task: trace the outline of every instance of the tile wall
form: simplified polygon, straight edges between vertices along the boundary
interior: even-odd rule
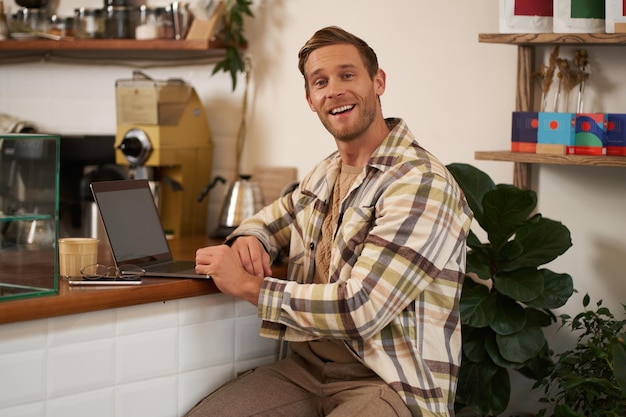
[[[0,326],[0,417],[135,417],[139,416],[164,417],[181,416],[205,395],[239,372],[261,364],[273,362],[277,357],[278,343],[258,336],[260,323],[254,306],[221,294],[190,298],[5,325]]]

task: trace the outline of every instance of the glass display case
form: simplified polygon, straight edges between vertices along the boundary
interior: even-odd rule
[[[0,134],[0,301],[58,293],[58,284],[57,247],[59,200],[59,161],[60,139],[58,135],[28,134]]]

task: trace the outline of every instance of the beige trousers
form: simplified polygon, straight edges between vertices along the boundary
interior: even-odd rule
[[[410,412],[398,394],[373,372],[359,363],[347,363],[325,362],[312,352],[306,343],[292,345],[293,352],[285,359],[272,364],[251,370],[230,381],[200,401],[194,408],[189,411],[186,417],[367,417],[411,417]]]

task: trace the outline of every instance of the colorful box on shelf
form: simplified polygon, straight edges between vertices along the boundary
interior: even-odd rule
[[[512,112],[512,119],[511,146],[511,152],[532,153],[536,153],[538,123],[538,112]]]
[[[609,113],[607,116],[606,143],[607,155],[618,156],[626,156],[626,114]]]
[[[605,0],[605,33],[626,33],[626,9],[624,6],[624,0]]]
[[[575,146],[575,125],[576,113],[554,112],[538,112],[538,121],[537,146],[536,153],[565,155],[567,146]]]
[[[500,33],[548,33],[552,32],[553,22],[553,2],[544,0],[499,0],[499,29]]]
[[[605,0],[553,0],[553,33],[601,33],[605,31]]]
[[[575,141],[573,146],[567,147],[567,154],[586,155],[596,155],[600,156],[606,154],[606,143],[607,115],[603,113],[576,113],[575,132]]]

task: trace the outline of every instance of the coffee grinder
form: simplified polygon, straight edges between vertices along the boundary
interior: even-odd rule
[[[164,231],[172,237],[206,233],[207,202],[198,202],[196,197],[210,180],[211,176],[213,148],[212,138],[204,108],[194,88],[181,79],[154,80],[139,71],[134,71],[132,80],[116,80],[117,128],[114,146],[116,150],[116,164],[129,165],[129,177],[151,180]]]

